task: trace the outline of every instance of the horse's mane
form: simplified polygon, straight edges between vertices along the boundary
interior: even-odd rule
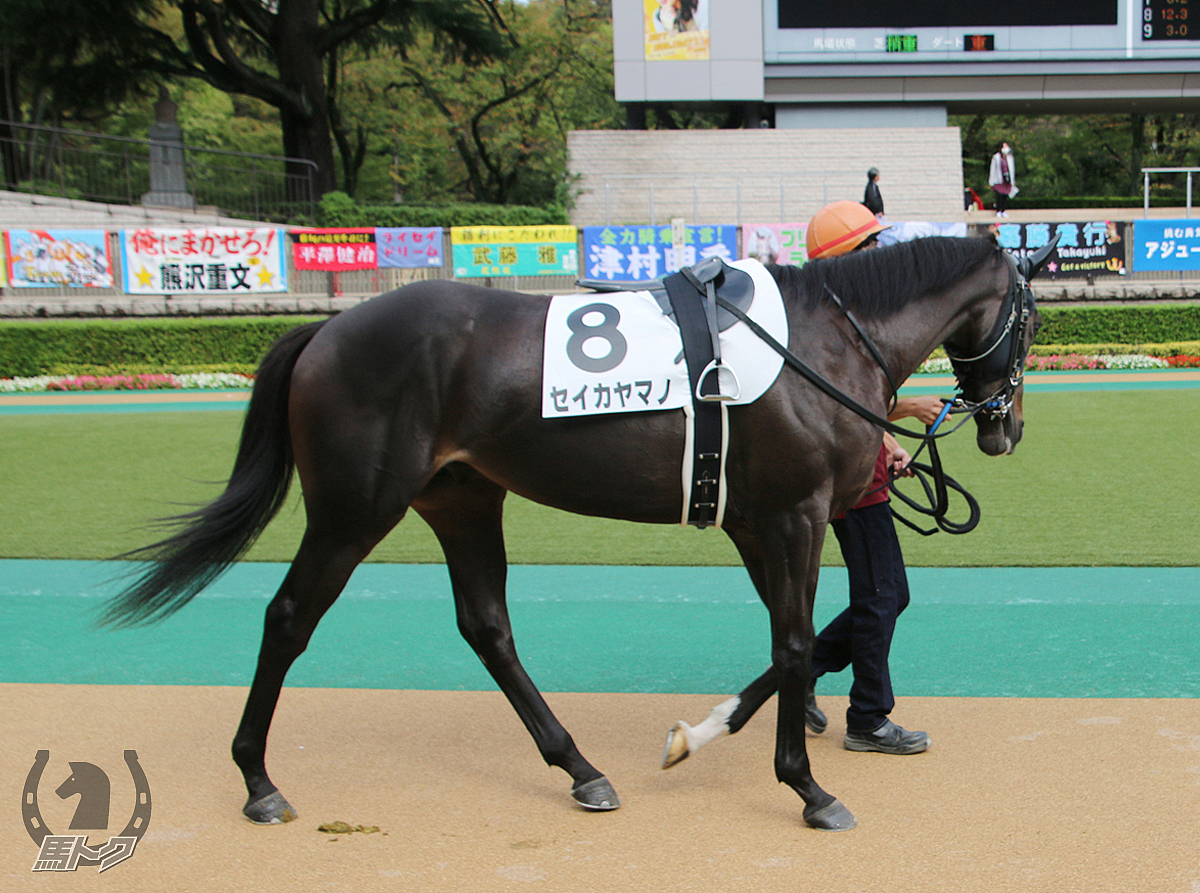
[[[774,266],[770,268],[785,295],[794,294],[805,309],[813,309],[826,299],[825,285],[832,290],[849,310],[863,318],[886,318],[925,293],[943,288],[961,279],[998,250],[993,240],[982,238],[929,237],[827,259],[811,261],[802,267]]]

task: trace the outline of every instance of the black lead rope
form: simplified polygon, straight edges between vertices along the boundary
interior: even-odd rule
[[[988,400],[961,410],[955,406],[956,412],[964,413],[964,418],[948,431],[937,433],[913,431],[897,425],[867,408],[839,390],[796,356],[738,307],[718,296],[716,301],[717,305],[728,311],[749,328],[762,340],[783,357],[786,363],[801,374],[820,390],[861,417],[890,433],[920,440],[927,443],[953,434],[977,413],[989,406]]]
[[[979,524],[980,512],[978,501],[955,480],[944,473],[936,444],[937,440],[954,433],[978,412],[987,407],[988,401],[960,410],[965,417],[949,430],[939,433],[936,429],[951,410],[951,404],[947,404],[937,422],[924,433],[908,430],[873,412],[839,390],[796,356],[739,308],[719,296],[715,302],[736,317],[783,358],[786,363],[801,374],[819,389],[866,420],[891,433],[921,440],[921,444],[908,465],[921,485],[931,505],[928,509],[893,487],[896,496],[915,511],[933,518],[938,527],[926,531],[898,514],[893,507],[892,514],[905,525],[926,536],[936,533],[938,529],[954,534],[967,533]],[[960,493],[966,501],[969,509],[969,519],[961,524],[947,520],[950,489]],[[930,452],[930,464],[918,463],[914,460],[926,446]],[[894,475],[889,471],[890,483],[894,485]],[[871,351],[879,359],[877,351]]]
[[[905,467],[922,487],[928,507],[901,492],[896,484],[900,479],[892,468],[888,469],[888,482],[865,495],[869,495],[890,486],[893,494],[917,513],[932,517],[937,527],[926,529],[907,519],[891,505],[890,510],[894,518],[921,535],[930,536],[941,530],[953,534],[967,534],[978,525],[981,515],[979,503],[962,485],[944,472],[936,440],[925,439]],[[960,493],[968,507],[968,518],[963,524],[948,520],[950,490]],[[927,426],[926,435],[933,435],[952,409],[952,403],[943,399],[943,410],[933,425]],[[929,450],[930,464],[920,463],[915,460],[927,446]],[[961,422],[951,432],[961,426]]]
[[[935,441],[927,441],[930,457],[930,464],[912,461],[905,467],[913,471],[913,476],[922,487],[929,507],[919,503],[899,490],[895,485],[896,478],[892,476],[892,493],[914,511],[932,518],[937,527],[926,529],[909,520],[892,507],[891,512],[894,518],[923,536],[933,535],[940,529],[951,534],[965,534],[976,528],[981,518],[979,502],[961,485],[943,471],[939,452]],[[968,519],[961,523],[950,521],[947,517],[949,506],[949,493],[952,489],[962,496],[968,506]]]

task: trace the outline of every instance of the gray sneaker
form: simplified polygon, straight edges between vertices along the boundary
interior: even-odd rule
[[[924,752],[932,744],[929,735],[923,731],[908,731],[888,720],[875,732],[863,732],[847,731],[844,738],[844,746],[846,750],[860,752],[874,752],[897,755],[906,755]]]

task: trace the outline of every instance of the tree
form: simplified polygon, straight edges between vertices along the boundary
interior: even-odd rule
[[[11,187],[35,173],[37,141],[26,138],[28,133],[13,124],[97,126],[113,106],[147,86],[151,48],[160,39],[148,22],[160,0],[57,0],[52,5],[41,0],[0,0],[0,145],[4,182]]]
[[[199,78],[226,92],[244,94],[261,100],[279,110],[285,156],[315,162],[317,195],[337,188],[337,170],[334,154],[334,130],[344,118],[338,104],[337,74],[342,53],[353,47],[377,45],[384,31],[400,37],[423,25],[436,33],[446,55],[469,59],[482,58],[504,51],[498,0],[171,0],[182,18],[184,39],[159,58],[158,71],[174,76]],[[353,151],[347,141],[342,151]]]
[[[371,141],[392,159],[396,194],[410,200],[462,198],[499,203],[543,204],[566,201],[566,133],[572,129],[620,126],[621,110],[613,98],[610,22],[607,3],[560,0],[534,0],[506,8],[508,51],[501,56],[473,63],[445,59],[430,33],[422,36],[383,65],[348,65],[343,83],[362,99],[346,106],[358,110],[355,126],[373,134]]]

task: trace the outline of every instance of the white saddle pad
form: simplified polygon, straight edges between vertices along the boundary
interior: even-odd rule
[[[679,328],[648,291],[560,295],[551,299],[547,315],[543,359],[543,418],[683,408],[693,402]],[[722,363],[735,374],[741,391],[731,404],[749,404],[762,395],[777,378],[783,363],[782,357],[739,321],[720,335]],[[758,261],[749,258],[729,264],[750,274],[756,290],[747,315],[785,346],[788,339],[787,316],[776,281]],[[730,393],[727,376],[722,374],[722,393]]]

